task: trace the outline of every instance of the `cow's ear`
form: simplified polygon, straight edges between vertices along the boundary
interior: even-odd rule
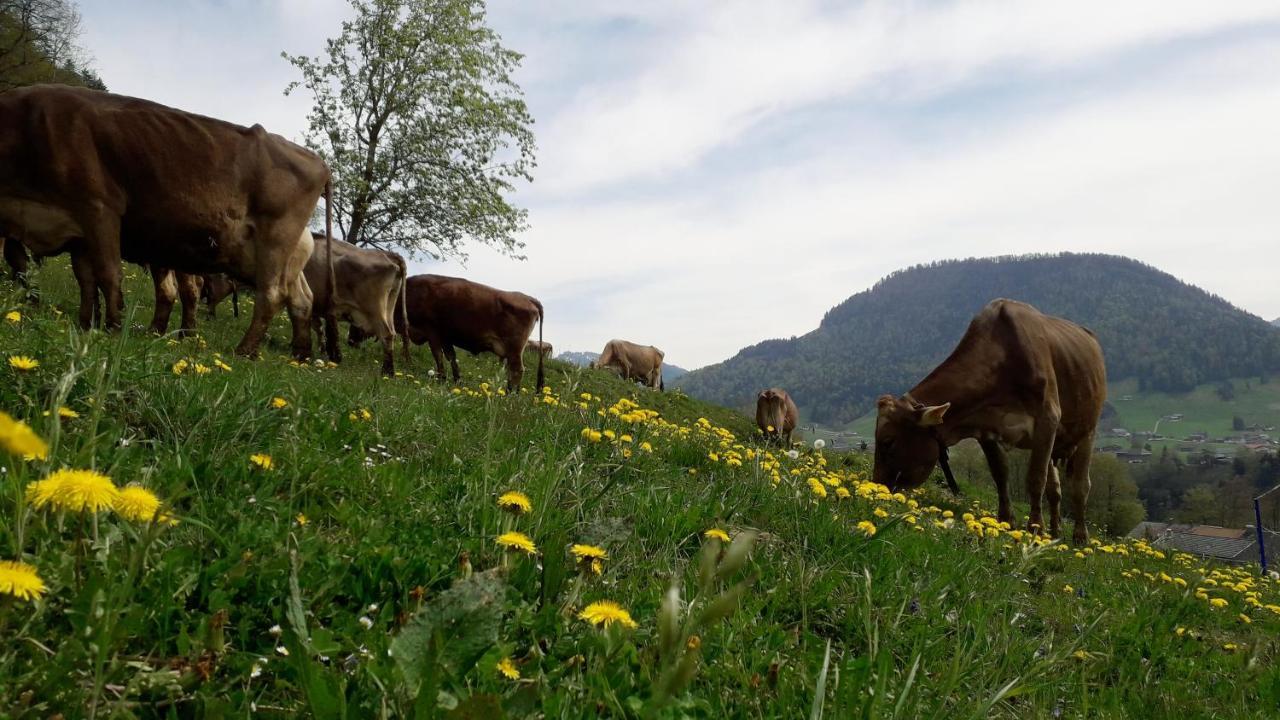
[[[952,405],[948,402],[941,405],[925,407],[920,411],[919,424],[922,427],[930,427],[942,424],[946,412]]]
[[[877,403],[879,414],[883,415],[889,412],[893,407],[895,403],[895,398],[891,395],[887,394],[879,397]]]

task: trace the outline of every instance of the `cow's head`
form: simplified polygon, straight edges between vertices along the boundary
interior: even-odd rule
[[[924,483],[939,460],[939,447],[935,429],[941,423],[951,403],[933,406],[924,406],[909,399],[884,395],[878,401],[878,414],[875,435],[875,450],[873,480],[896,492],[916,488]]]

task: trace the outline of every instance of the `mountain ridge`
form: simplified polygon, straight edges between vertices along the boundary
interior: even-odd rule
[[[1121,256],[1067,253],[950,260],[908,268],[891,274],[827,311],[816,329],[799,337],[766,340],[744,348],[728,360],[696,370],[681,378],[680,386],[693,396],[737,408],[749,407],[760,387],[782,386],[797,400],[805,420],[840,425],[863,414],[879,394],[905,392],[945,358],[962,335],[973,315],[995,297],[1007,297],[1028,302],[1046,313],[1062,316],[1091,328],[1101,339],[1112,379],[1137,378],[1142,386],[1175,393],[1221,379],[1266,374],[1280,369],[1280,333],[1274,325],[1152,266]]]

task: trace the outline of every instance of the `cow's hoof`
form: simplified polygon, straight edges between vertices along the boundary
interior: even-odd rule
[[[1087,529],[1083,528],[1077,528],[1073,531],[1072,538],[1074,544],[1079,546],[1088,545],[1089,539]]]

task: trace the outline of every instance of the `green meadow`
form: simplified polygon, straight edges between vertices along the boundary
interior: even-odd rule
[[[76,295],[66,262],[54,259],[36,273],[43,301],[33,308],[7,281],[0,291],[0,410],[25,423],[48,445],[44,460],[4,451],[14,426],[0,433],[0,562],[0,599],[0,718],[67,717],[838,718],[1276,717],[1280,710],[1280,583],[1105,536],[1079,548],[999,527],[982,503],[934,488],[898,497],[869,482],[864,458],[803,446],[793,454],[759,445],[749,418],[672,393],[652,393],[607,374],[550,362],[547,392],[501,393],[502,372],[493,358],[462,358],[462,385],[432,379],[424,347],[398,377],[381,378],[376,348],[347,349],[341,366],[290,363],[283,315],[257,361],[229,355],[248,318],[232,319],[228,303],[191,338],[155,337],[142,329],[151,319],[150,281],[128,265],[128,328],[114,335],[73,329]],[[143,517],[121,498],[138,486],[161,501]],[[114,485],[75,495],[67,490],[97,472]],[[32,485],[51,476],[66,485]]]

